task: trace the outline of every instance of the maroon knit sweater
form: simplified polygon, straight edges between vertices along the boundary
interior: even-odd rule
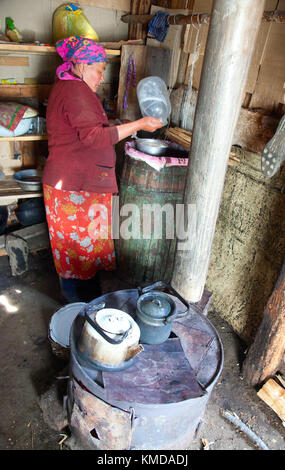
[[[118,142],[118,132],[116,127],[109,127],[108,119],[98,96],[83,81],[69,80],[56,80],[48,100],[47,113],[47,126],[49,154],[44,168],[43,183],[59,189],[78,191],[82,190],[100,193],[118,193],[115,172],[116,155],[112,145]]]

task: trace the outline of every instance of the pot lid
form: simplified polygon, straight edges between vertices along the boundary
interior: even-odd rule
[[[128,316],[125,312],[115,309],[110,308],[106,308],[97,312],[96,319],[98,325],[106,332],[110,334],[108,336],[112,337],[115,335],[122,334],[129,330],[131,325]]]
[[[167,316],[171,313],[172,307],[171,301],[166,294],[160,293],[152,292],[150,293],[143,294],[140,299],[140,308],[142,312],[154,318],[163,318]]]

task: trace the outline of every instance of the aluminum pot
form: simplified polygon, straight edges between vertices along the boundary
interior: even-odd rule
[[[160,281],[143,289],[139,289],[140,295],[137,302],[136,315],[136,321],[140,328],[141,333],[140,340],[142,343],[149,344],[161,344],[169,338],[171,331],[173,320],[179,317],[183,317],[188,313],[189,305],[186,300],[181,297],[169,284]],[[184,304],[186,308],[184,312],[177,312],[175,300],[169,294],[155,290],[162,287],[166,288]]]
[[[22,170],[15,173],[13,177],[24,191],[41,191],[42,187],[42,176],[43,172],[41,170],[33,169],[25,169],[27,170]]]
[[[158,156],[165,155],[166,152],[169,146],[169,144],[165,141],[157,139],[140,138],[136,137],[135,138],[136,144],[136,148],[142,152],[153,156]]]
[[[139,344],[140,330],[133,318],[125,312],[117,309],[109,308],[105,308],[105,303],[99,303],[95,301],[88,304],[84,307],[84,312],[85,322],[78,343],[78,349],[87,360],[92,363],[110,366],[118,366],[131,359],[143,349]]]

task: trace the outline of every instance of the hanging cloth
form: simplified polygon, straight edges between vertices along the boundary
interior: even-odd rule
[[[156,38],[159,42],[163,42],[165,40],[169,27],[168,19],[169,15],[168,13],[161,11],[159,11],[155,13],[154,17],[150,22],[148,26],[148,34],[150,34]]]

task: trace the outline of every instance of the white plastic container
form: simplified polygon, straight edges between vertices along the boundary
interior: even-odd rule
[[[164,125],[166,125],[171,112],[171,106],[169,98],[169,94],[165,82],[159,77],[155,76],[151,76],[143,79],[138,83],[137,90],[137,95],[141,112],[143,116],[152,116],[161,119]]]

